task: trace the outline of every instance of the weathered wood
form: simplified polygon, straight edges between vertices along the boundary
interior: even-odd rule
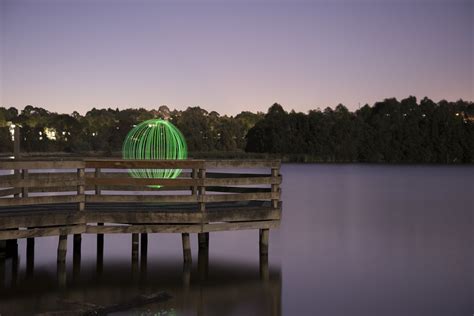
[[[144,223],[200,223],[203,215],[198,212],[189,212],[161,211],[156,210],[148,211],[129,210],[121,211],[111,208],[110,210],[102,209],[92,212],[86,212],[85,217],[87,222],[97,222],[120,223],[129,223],[133,224]]]
[[[27,160],[21,159],[23,160],[0,161],[0,169],[18,169],[16,170],[25,169],[71,169],[84,168],[85,164],[84,161],[78,160],[66,160],[62,161],[56,160],[40,161],[42,160]]]
[[[92,179],[100,179],[101,175],[101,169],[96,167],[94,175],[96,177]],[[101,194],[101,190],[99,186],[100,185],[95,185],[94,187],[95,193],[96,195],[100,195]]]
[[[274,193],[280,192],[279,191],[279,183],[272,183],[271,187],[271,191]],[[271,171],[272,177],[275,178],[279,176],[279,169],[277,168],[272,168]],[[273,208],[277,208],[278,206],[279,197],[277,198],[273,198],[272,200],[272,204]]]
[[[197,197],[189,195],[102,195],[98,196],[92,195],[86,195],[86,203],[89,202],[130,202],[153,203],[160,203],[158,202],[167,203],[188,203],[197,202]]]
[[[78,209],[79,211],[83,211],[85,207],[85,193],[84,186],[83,184],[79,184],[77,187],[77,194],[79,198],[80,196],[80,200],[78,204]],[[85,170],[84,168],[81,168],[77,169],[77,177],[78,181],[80,181],[84,180]]]
[[[86,178],[86,185],[104,185],[113,186],[117,185],[124,186],[122,185],[133,186],[137,186],[158,185],[169,186],[169,185],[178,187],[181,186],[185,186],[187,187],[197,185],[202,185],[202,181],[198,179],[183,179],[179,178],[175,179],[164,179],[142,178],[133,178],[129,177],[115,178],[107,178],[104,177],[100,178]]]
[[[113,160],[109,159],[105,160],[86,159],[85,164],[86,168],[96,168],[119,169],[134,169],[138,168],[169,169],[184,169],[203,168],[204,164],[204,160]]]
[[[203,222],[237,222],[250,221],[273,220],[281,220],[281,209],[277,209],[260,207],[251,208],[245,207],[247,208],[235,208],[226,210],[222,209],[208,210],[202,215],[204,215]]]
[[[81,234],[74,234],[73,237],[73,254],[75,255],[79,255],[80,257],[81,251],[82,238]]]
[[[139,234],[137,233],[133,233],[132,236],[132,246],[131,251],[132,257],[132,261],[136,261],[138,260],[139,250]]]
[[[57,260],[59,262],[65,262],[66,258],[67,248],[67,235],[59,235],[58,245]]]
[[[0,190],[0,197],[8,196],[13,195],[19,194],[20,190],[21,189],[15,188],[11,188],[13,189],[6,189]]]
[[[190,241],[190,237],[189,233],[182,233],[182,238],[183,254],[183,258],[184,262],[192,262],[191,248]]]
[[[260,185],[280,184],[282,180],[280,176],[270,177],[252,177],[246,178],[242,177],[222,178],[207,178],[204,182],[204,186],[219,186],[230,185],[228,186],[235,185],[257,185],[262,184]]]
[[[261,221],[245,222],[223,223],[218,223],[204,224],[202,228],[203,233],[204,232],[228,231],[239,230],[263,229],[277,228],[281,222],[278,220],[270,220],[268,221]]]
[[[17,239],[25,238],[38,237],[54,236],[71,234],[82,233],[86,231],[86,225],[75,225],[73,226],[50,227],[38,228],[27,229],[15,230],[8,230],[0,231],[0,240]]]
[[[23,169],[22,172],[22,180],[27,180],[28,178],[28,171],[27,169]],[[23,198],[28,197],[28,187],[22,187],[22,196]]]
[[[17,198],[4,198],[0,199],[0,206],[13,206],[26,205],[49,204],[72,203],[82,202],[83,198],[82,196],[72,195],[62,195],[60,196],[43,196],[39,197]]]
[[[185,232],[190,233],[196,233],[201,232],[201,225],[197,224],[183,224],[179,225],[165,224],[148,224],[146,225],[122,225],[118,226],[114,225],[101,226],[93,226],[89,225],[85,228],[87,233],[97,234],[99,233],[106,234],[121,233],[119,234],[128,233],[181,233]]]
[[[199,194],[199,201],[200,199],[199,206],[199,210],[202,212],[206,211],[205,210],[205,203],[206,201],[202,198],[205,197],[206,191],[206,190],[205,186],[201,185],[202,186],[198,186]],[[200,180],[205,181],[206,175],[206,170],[204,169],[199,169],[199,176]]]
[[[268,256],[269,240],[269,229],[260,229],[259,232],[259,249],[260,257],[264,256]]]
[[[65,225],[82,224],[86,222],[85,215],[77,212],[65,211],[50,211],[46,212],[42,211],[26,211],[18,212],[14,211],[8,212],[0,212],[0,229],[4,229],[26,227],[58,226]]]
[[[236,193],[258,193],[271,192],[271,188],[251,187],[240,187],[220,186],[210,186],[206,187],[206,192],[215,192]]]
[[[68,179],[67,180],[64,176],[60,177],[44,177],[42,178],[38,177],[34,177],[34,174],[28,174],[28,178],[32,178],[30,179],[25,178],[17,179],[19,178],[0,181],[0,187],[9,187],[26,188],[39,187],[46,188],[59,187],[66,186],[71,187],[85,184],[85,180],[78,180],[75,176]]]
[[[250,193],[228,194],[219,194],[200,196],[199,199],[200,201],[211,202],[219,202],[238,201],[259,200],[263,200],[280,199],[280,192],[261,192],[259,193]]]
[[[146,233],[141,233],[140,236],[141,237],[140,244],[140,251],[141,257],[142,259],[147,256],[148,242],[148,234]]]
[[[97,246],[96,250],[97,260],[97,273],[100,275],[102,271],[103,264],[104,246],[104,235],[102,234],[97,234]],[[104,223],[97,223],[97,226],[104,226]]]
[[[204,250],[208,249],[209,247],[209,233],[207,232],[205,233],[198,233],[198,238],[199,250],[203,249]]]
[[[278,160],[205,160],[205,169],[216,168],[280,168],[281,162]]]
[[[34,260],[35,254],[35,239],[33,238],[27,238],[26,257],[26,273],[27,277],[31,277],[33,275],[34,271],[34,264],[35,258]]]

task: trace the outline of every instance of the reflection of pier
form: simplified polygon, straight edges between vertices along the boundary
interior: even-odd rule
[[[208,251],[203,250],[199,252],[197,265],[193,266],[191,262],[184,262],[182,271],[172,262],[148,264],[147,252],[140,246],[139,256],[133,258],[131,263],[117,262],[105,266],[99,252],[95,261],[81,262],[80,254],[74,256],[72,268],[68,270],[63,262],[58,262],[56,271],[53,267],[36,268],[27,262],[25,270],[19,271],[19,257],[15,256],[3,261],[2,274],[10,276],[2,280],[0,291],[2,310],[5,314],[15,313],[19,314],[63,312],[74,315],[78,315],[110,306],[128,306],[131,299],[140,295],[156,294],[164,291],[173,298],[166,301],[133,306],[137,310],[141,308],[151,311],[175,310],[184,314],[199,315],[215,314],[224,315],[245,309],[248,314],[269,315],[281,315],[281,275],[278,269],[269,268],[267,256],[260,259],[260,267],[228,263],[210,263]]]

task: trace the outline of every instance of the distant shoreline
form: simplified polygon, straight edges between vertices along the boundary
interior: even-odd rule
[[[373,161],[330,161],[318,159],[305,154],[283,154],[257,153],[235,152],[190,152],[188,158],[191,159],[279,159],[283,163],[310,164],[349,164],[372,165],[440,165],[444,166],[449,165],[461,165],[465,166],[474,165],[474,163],[457,162],[443,163],[409,162],[395,162]],[[121,158],[121,152],[106,152],[93,151],[89,152],[81,152],[77,153],[65,152],[34,152],[22,153],[22,158],[54,158],[64,158],[68,159],[79,158],[97,158],[104,157]],[[13,157],[13,153],[0,153],[0,158],[1,160]]]

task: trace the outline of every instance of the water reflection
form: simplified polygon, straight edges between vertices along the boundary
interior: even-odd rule
[[[17,315],[37,313],[57,313],[80,314],[93,311],[110,309],[120,314],[119,310],[126,314],[147,315],[161,314],[168,315],[243,315],[281,315],[281,274],[279,269],[269,267],[268,257],[261,257],[259,266],[209,260],[209,252],[204,249],[199,250],[197,264],[184,263],[173,261],[148,262],[145,236],[141,236],[142,245],[139,257],[132,255],[132,261],[113,260],[104,267],[103,252],[103,235],[97,241],[97,258],[84,258],[81,263],[81,252],[76,248],[73,253],[72,262],[58,261],[56,267],[49,265],[34,266],[34,249],[32,245],[26,247],[26,266],[20,270],[20,255],[0,260],[1,287],[0,292],[0,312],[4,315]],[[171,298],[153,300],[152,298],[170,294]]]

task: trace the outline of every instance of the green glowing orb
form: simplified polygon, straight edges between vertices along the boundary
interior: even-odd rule
[[[181,132],[171,123],[167,121],[159,119],[152,119],[143,122],[134,127],[127,135],[122,146],[122,151],[123,159],[140,160],[149,160],[153,159],[166,160],[181,160],[187,158],[187,146],[184,138]],[[170,179],[178,177],[182,170],[180,169],[130,169],[129,172],[132,177],[139,178],[166,178]],[[152,187],[160,187],[157,184]]]

